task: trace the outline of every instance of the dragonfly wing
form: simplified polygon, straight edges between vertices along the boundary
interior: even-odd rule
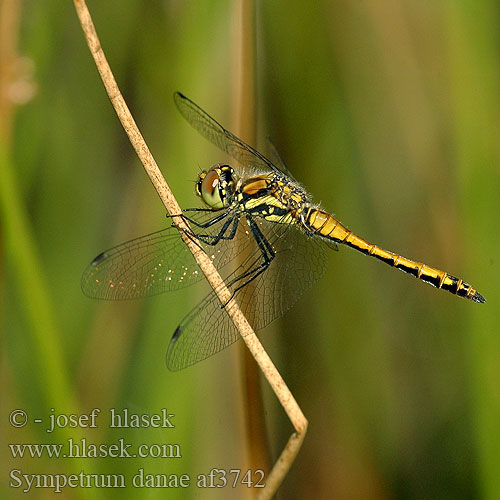
[[[203,360],[220,351],[240,338],[238,332],[229,316],[228,311],[222,307],[216,294],[212,292],[194,308],[184,318],[171,339],[167,352],[167,367],[172,371],[180,370]]]
[[[83,273],[81,284],[83,293],[92,298],[112,300],[130,299],[150,296],[170,290],[174,290],[198,281],[201,277],[201,273],[186,245],[182,241],[177,230],[173,226],[163,230],[137,238],[108,250],[102,253],[95,258]]]
[[[213,144],[241,163],[243,167],[252,167],[260,171],[270,171],[281,172],[270,160],[227,130],[207,113],[191,100],[179,92],[174,93],[174,100],[181,114],[188,122],[194,128],[203,136]]]
[[[302,293],[311,287],[323,274],[326,266],[327,248],[319,238],[311,237],[294,227],[284,224],[273,224],[261,219],[255,219],[260,229],[274,250],[275,256],[267,269],[246,286],[236,291],[234,298],[248,320],[255,330],[260,330],[277,318],[282,316],[298,300]],[[203,360],[220,351],[241,338],[228,313],[229,303],[224,309],[213,291],[186,315],[175,332],[167,351],[167,367],[173,371],[179,370]],[[263,258],[253,238],[242,250],[240,264],[237,269],[225,279],[229,289],[233,290],[242,284],[241,276],[262,263]]]
[[[112,300],[119,300],[145,297],[186,287],[200,280],[203,275],[190,251],[181,239],[178,231],[173,225],[160,231],[134,239],[105,251],[96,257],[83,273],[81,284],[84,294],[92,298]],[[217,267],[222,270],[238,253],[238,247],[232,239],[223,239],[214,246],[198,241]],[[220,233],[226,218],[206,228],[201,228],[191,223],[191,228],[194,233],[202,232],[209,239]],[[205,224],[217,215],[213,212],[200,211],[202,212],[189,212],[190,219],[199,224]],[[241,237],[248,237],[242,233]]]
[[[241,289],[238,294],[238,301],[241,305],[246,317],[256,330],[260,330],[276,319],[280,317],[297,302],[304,292],[308,290],[323,276],[326,269],[328,249],[318,237],[309,236],[294,225],[282,224],[273,224],[263,220],[256,219],[260,229],[275,252],[275,256],[267,270],[256,278],[249,286]]]
[[[267,137],[268,151],[269,156],[271,157],[274,165],[283,173],[288,177],[293,180],[297,182],[289,170],[279,152],[271,137]]]

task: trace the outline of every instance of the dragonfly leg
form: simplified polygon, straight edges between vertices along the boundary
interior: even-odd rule
[[[221,214],[211,219],[205,223],[201,223],[191,218],[183,213],[181,217],[186,220],[190,223],[198,227],[203,228],[207,228],[220,221],[227,217],[231,210],[226,210]],[[204,211],[213,212],[213,210],[209,209],[186,209],[192,211]]]
[[[229,302],[235,295],[238,291],[248,285],[252,281],[254,280],[267,269],[274,258],[276,254],[274,250],[269,242],[262,233],[255,222],[250,218],[248,218],[249,225],[264,260],[260,264],[256,265],[249,270],[233,279],[227,286],[231,286],[238,282],[245,280],[244,282],[239,284],[232,292],[231,297],[226,303],[221,305],[221,307],[226,307]]]
[[[221,240],[232,240],[235,236],[239,221],[239,217],[238,214],[234,214],[230,216],[221,229],[218,234],[214,235],[197,233],[192,231],[185,230],[185,233],[191,238],[196,241],[197,240],[209,245],[214,246]],[[214,219],[218,219],[216,220],[209,221],[208,225],[199,227],[208,227],[216,222],[218,222],[224,217],[221,216]],[[232,227],[229,235],[226,234],[232,223]],[[224,216],[228,216],[225,213]]]
[[[216,212],[212,209],[192,208],[188,209],[184,209],[183,213],[179,214],[173,215],[167,214],[166,217],[169,218],[179,217],[192,224],[198,227],[204,228],[209,227],[217,222],[221,220],[228,215],[229,211],[224,212],[218,216],[211,219],[205,223],[201,223],[190,217],[185,214],[184,212],[188,211],[205,212]],[[172,226],[175,227],[175,223],[172,223]]]
[[[164,216],[168,219],[172,219],[176,217],[188,218],[187,217],[184,212],[212,212],[216,211],[210,208],[187,208],[181,210],[183,211],[179,214],[170,214],[168,213]],[[196,224],[196,223],[197,222],[193,221],[192,222]]]

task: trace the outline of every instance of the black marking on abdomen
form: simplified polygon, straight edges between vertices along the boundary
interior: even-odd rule
[[[419,267],[417,266],[413,267],[401,266],[396,266],[396,268],[401,270],[417,278],[419,278]]]
[[[443,289],[455,294],[457,294],[460,280],[458,278],[448,274],[447,277],[452,280],[452,283],[448,284],[447,283],[443,283],[442,288]]]
[[[368,255],[372,255],[383,262],[390,265],[394,267],[394,260],[392,257],[384,258],[385,257],[377,254],[369,254],[369,252],[367,250],[366,252],[362,252]]]
[[[441,281],[441,277],[439,275],[435,276],[430,276],[425,274],[421,274],[420,279],[425,282],[434,286],[437,288],[440,288]]]
[[[369,250],[370,249],[364,248],[360,248],[356,246],[352,245],[349,245],[348,241],[346,244],[351,247],[354,248],[360,252],[365,255],[370,255]],[[383,260],[382,258],[381,260]],[[378,259],[378,256],[377,257]]]
[[[462,287],[456,291],[456,295],[460,296],[461,297],[468,298],[468,294],[470,287],[471,286],[466,283],[462,283]]]

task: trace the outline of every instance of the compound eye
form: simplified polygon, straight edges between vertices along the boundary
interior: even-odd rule
[[[200,188],[202,199],[211,207],[215,209],[220,209],[224,207],[223,201],[221,197],[220,188],[220,180],[218,172],[215,170],[209,170],[201,182]]]

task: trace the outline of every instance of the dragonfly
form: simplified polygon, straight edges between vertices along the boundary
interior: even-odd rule
[[[229,316],[229,309],[237,303],[255,330],[260,330],[285,313],[325,272],[329,252],[342,244],[381,261],[435,287],[477,303],[485,303],[485,298],[469,284],[446,272],[386,250],[358,236],[320,206],[293,177],[274,149],[271,160],[227,130],[188,97],[176,91],[174,101],[181,114],[194,129],[237,162],[231,165],[219,163],[200,173],[195,186],[196,195],[204,202],[204,207],[186,209],[179,214],[190,226],[185,233],[205,251],[219,271],[234,300],[221,304],[215,291],[211,292],[184,317],[172,336],[166,355],[167,367],[174,372],[203,360],[220,351],[239,339],[240,335]],[[141,298],[179,289],[200,281],[203,276],[173,221],[169,226],[157,232],[137,238],[100,253],[88,266],[82,277],[82,290],[88,297],[111,300]]]

